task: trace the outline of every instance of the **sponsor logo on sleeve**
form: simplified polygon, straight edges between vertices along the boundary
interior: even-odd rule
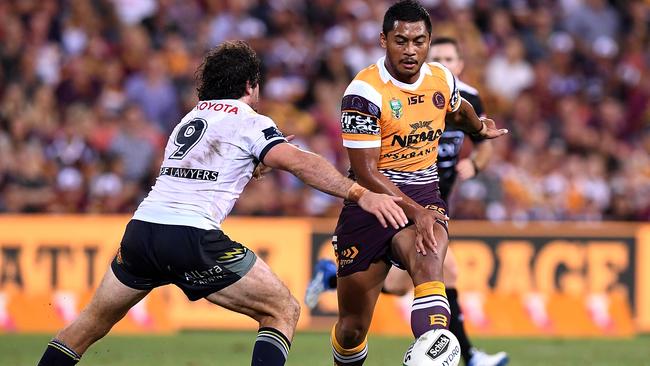
[[[378,135],[380,134],[380,128],[377,119],[374,117],[351,111],[344,111],[341,115],[341,125],[342,133],[347,134],[355,134]]]
[[[280,130],[276,127],[272,126],[274,127],[270,127],[263,130],[262,131],[266,140],[269,140],[275,138],[279,138],[277,137],[283,138],[284,136]]]

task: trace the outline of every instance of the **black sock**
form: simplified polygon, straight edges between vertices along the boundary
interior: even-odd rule
[[[54,339],[48,343],[47,347],[38,364],[38,366],[72,366],[77,364],[81,356],[60,341]]]
[[[284,366],[286,361],[291,344],[284,334],[274,328],[268,327],[259,328],[256,341],[254,346],[251,365],[254,366]]]
[[[337,287],[337,279],[336,274],[333,274],[328,280],[329,288],[332,289],[336,289]]]
[[[466,364],[468,363],[471,356],[471,350],[472,346],[465,331],[462,312],[458,303],[458,291],[454,288],[447,288],[446,290],[451,312],[451,316],[449,329],[457,338],[460,344],[461,350],[461,354]]]

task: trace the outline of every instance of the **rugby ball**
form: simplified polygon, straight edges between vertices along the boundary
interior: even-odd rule
[[[403,359],[403,366],[455,366],[459,364],[461,358],[460,345],[457,339],[449,330],[443,329],[435,329],[425,333],[413,342],[406,352]]]

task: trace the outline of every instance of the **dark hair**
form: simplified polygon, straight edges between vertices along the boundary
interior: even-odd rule
[[[413,22],[424,21],[428,34],[432,34],[432,23],[428,11],[420,4],[414,0],[402,0],[392,5],[386,12],[384,16],[382,29],[383,35],[388,35],[388,32],[394,30],[396,20],[397,21]]]
[[[247,83],[252,87],[256,87],[260,80],[260,69],[261,61],[255,52],[245,41],[226,41],[207,53],[202,64],[197,71],[198,86],[197,89],[199,100],[228,99],[238,99],[245,95]]]
[[[431,42],[431,46],[445,44],[450,44],[454,46],[459,56],[460,56],[461,52],[460,51],[460,47],[458,42],[455,38],[449,37],[437,37]]]

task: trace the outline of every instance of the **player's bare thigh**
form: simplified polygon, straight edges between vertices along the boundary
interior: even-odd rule
[[[437,254],[430,250],[426,256],[417,253],[415,247],[415,239],[416,235],[415,228],[412,226],[402,230],[394,236],[391,245],[392,253],[406,268],[413,280],[413,284],[416,286],[422,283],[436,280],[443,281],[443,265],[445,256],[447,251],[448,237],[445,228],[437,222],[434,226],[434,233],[437,244]]]
[[[248,316],[258,321],[262,327],[266,326],[275,328],[284,333],[291,341],[300,312],[300,306],[298,302],[291,294],[289,290],[262,259],[258,258],[252,268],[239,280],[233,284],[221,290],[207,296],[206,299],[213,303],[228,309]]]
[[[413,289],[413,282],[408,272],[394,266],[390,270],[386,278],[384,285],[384,291],[392,295],[403,296]],[[455,256],[451,247],[448,247],[445,258],[443,267],[444,271],[444,283],[447,288],[455,288],[457,280],[457,264]]]

